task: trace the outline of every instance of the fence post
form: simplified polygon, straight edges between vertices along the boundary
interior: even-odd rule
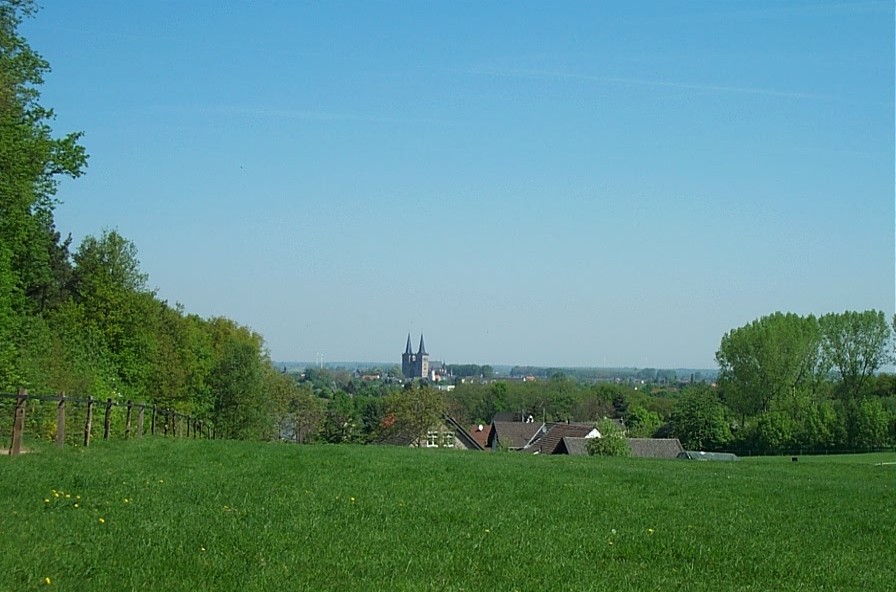
[[[20,454],[21,450],[21,443],[24,424],[25,407],[27,398],[27,391],[19,388],[15,409],[12,437],[11,445],[9,451],[9,456],[14,456]]]
[[[188,415],[186,419],[187,424],[186,433],[187,438],[191,437],[190,436],[192,420],[191,416]]]
[[[107,398],[105,413],[104,422],[104,440],[108,440],[110,432],[112,402],[112,398]]]
[[[144,418],[145,404],[141,404],[138,414],[138,426],[137,437],[142,439],[144,428]]]
[[[127,399],[126,405],[126,415],[125,438],[126,440],[130,438],[131,424],[132,401]]]
[[[166,436],[168,435],[169,425],[170,415],[167,409],[165,411],[164,409],[164,414],[163,435]]]
[[[84,446],[88,447],[90,442],[92,426],[92,420],[93,412],[94,400],[92,396],[88,396],[87,403],[87,410],[85,426],[84,439]]]
[[[151,409],[151,435],[155,435],[156,425],[156,407],[154,404]]]
[[[57,447],[63,447],[65,438],[65,395],[62,391],[59,396],[59,400],[57,406],[57,430],[55,443]]]

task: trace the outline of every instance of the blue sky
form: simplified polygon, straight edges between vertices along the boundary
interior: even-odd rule
[[[57,110],[56,131],[82,130],[91,159],[86,176],[62,185],[56,224],[76,239],[114,227],[138,246],[142,267],[161,297],[203,316],[226,315],[263,333],[274,360],[399,360],[407,334],[424,332],[432,357],[450,362],[579,366],[714,367],[714,354],[724,332],[777,310],[803,314],[875,308],[894,313],[894,10],[892,2],[392,2],[82,1],[42,0],[43,9],[22,30],[53,68],[43,88],[43,102]]]

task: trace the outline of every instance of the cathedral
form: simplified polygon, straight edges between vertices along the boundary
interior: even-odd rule
[[[426,351],[422,333],[421,336],[419,346],[417,353],[412,352],[411,339],[410,334],[408,334],[407,342],[405,351],[402,356],[402,373],[407,378],[428,378],[429,374],[429,355]]]

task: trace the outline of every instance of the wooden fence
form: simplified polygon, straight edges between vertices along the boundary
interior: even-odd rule
[[[70,405],[82,405],[86,410],[83,426],[83,440],[78,436],[78,443],[82,442],[85,447],[89,446],[94,428],[95,414],[103,413],[103,439],[108,440],[112,431],[113,408],[123,408],[125,412],[123,437],[126,439],[143,437],[147,415],[149,422],[149,433],[176,436],[214,439],[216,434],[212,424],[195,417],[177,412],[170,409],[142,403],[135,403],[129,400],[123,403],[114,401],[110,398],[104,401],[90,396],[85,399],[69,397],[62,393],[55,395],[33,395],[22,389],[16,394],[0,393],[0,399],[15,399],[9,455],[19,455],[22,451],[22,443],[26,422],[26,409],[28,401],[56,403],[55,436],[55,445],[60,447],[64,446],[67,434],[66,411]]]

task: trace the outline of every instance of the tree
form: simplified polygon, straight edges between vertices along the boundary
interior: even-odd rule
[[[847,442],[849,446],[855,449],[871,449],[886,446],[889,442],[889,426],[892,418],[878,399],[863,398],[856,400],[850,400],[845,403]]]
[[[21,298],[16,305],[25,311],[28,295],[42,296],[48,283],[53,276],[53,252],[58,240],[51,231],[56,192],[60,176],[79,177],[86,165],[86,151],[78,143],[81,133],[73,133],[54,139],[50,125],[55,113],[39,103],[40,95],[38,88],[49,69],[48,63],[32,49],[17,31],[23,20],[35,14],[35,6],[31,0],[0,0],[0,157],[0,259],[8,256]]]
[[[637,438],[648,438],[653,437],[663,422],[659,414],[653,411],[650,411],[639,405],[630,407],[626,415],[626,425],[630,436]]]
[[[839,375],[841,381],[839,391],[844,399],[854,399],[862,395],[863,388],[870,377],[882,366],[892,360],[890,345],[891,334],[883,312],[872,310],[861,312],[849,311],[824,315],[820,320],[822,340],[822,348],[825,358]]]
[[[625,433],[614,421],[607,419],[602,419],[597,422],[596,426],[601,437],[587,439],[586,448],[589,455],[598,456],[630,456],[631,452]]]
[[[422,385],[417,388],[408,389],[388,395],[384,400],[383,404],[384,418],[382,424],[384,435],[419,443],[426,438],[428,430],[441,422],[445,412],[445,403],[438,391],[428,386]]]
[[[827,373],[819,354],[820,336],[818,321],[814,316],[801,317],[792,313],[784,314],[777,312],[724,334],[716,357],[720,370],[719,380],[726,402],[732,410],[743,416],[760,414],[769,411],[773,400],[796,390],[814,390]]]
[[[20,352],[14,342],[17,335],[21,335],[25,314],[41,310],[51,297],[54,270],[59,262],[53,259],[61,249],[57,234],[52,233],[52,213],[59,176],[78,177],[86,165],[86,153],[78,143],[80,134],[76,133],[54,139],[49,123],[54,118],[53,111],[39,104],[39,87],[49,69],[49,64],[34,51],[18,31],[23,19],[32,16],[36,9],[32,0],[0,0],[0,389],[16,388],[22,379]]]
[[[720,448],[732,441],[730,426],[725,414],[725,409],[714,392],[708,387],[701,385],[687,389],[674,407],[670,422],[672,433],[681,441],[685,448],[698,450]]]

